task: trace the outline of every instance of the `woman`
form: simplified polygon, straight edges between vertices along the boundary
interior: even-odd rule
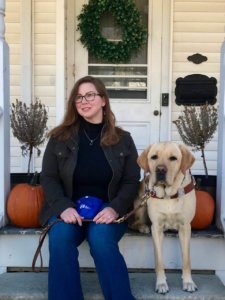
[[[104,84],[98,79],[90,76],[86,76],[77,81],[72,90],[63,122],[50,132],[50,139],[45,151],[41,176],[41,183],[44,189],[46,199],[41,214],[41,221],[43,225],[59,217],[65,222],[58,222],[52,227],[49,233],[49,250],[50,254],[49,269],[49,300],[78,300],[83,299],[80,277],[77,247],[86,239],[89,245],[91,254],[94,260],[103,294],[106,300],[133,300],[134,298],[131,293],[127,269],[124,259],[119,250],[118,243],[126,231],[127,226],[126,222],[119,224],[113,223],[118,217],[122,216],[132,209],[133,201],[137,194],[139,183],[140,170],[136,162],[137,152],[130,134],[115,126],[115,118],[110,108],[109,99]],[[94,218],[92,222],[85,222],[76,207],[77,200],[85,196],[93,196],[103,200],[103,204],[101,209]]]

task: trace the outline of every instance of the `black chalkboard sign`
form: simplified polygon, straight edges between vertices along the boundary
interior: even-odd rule
[[[176,80],[175,94],[176,98],[175,101],[177,105],[202,105],[207,103],[210,104],[215,104],[217,100],[216,98],[217,92],[217,85],[216,87],[217,82],[216,78],[213,77],[209,78],[208,76],[200,74],[193,74],[187,76],[183,78],[181,77]]]

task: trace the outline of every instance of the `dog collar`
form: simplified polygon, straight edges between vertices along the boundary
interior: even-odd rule
[[[191,177],[192,179],[190,183],[183,188],[178,189],[178,192],[170,197],[168,198],[170,199],[174,199],[182,196],[189,193],[190,192],[195,188],[195,180],[194,182],[193,177]],[[150,197],[159,199],[163,199],[164,198],[160,198],[156,196],[156,192],[153,188],[153,190],[149,190],[148,192]]]

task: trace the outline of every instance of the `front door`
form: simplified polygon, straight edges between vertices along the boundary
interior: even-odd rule
[[[140,152],[149,144],[160,140],[160,127],[162,115],[161,103],[162,69],[162,38],[163,0],[135,0],[136,5],[141,13],[144,25],[148,28],[148,40],[136,56],[132,57],[131,61],[127,64],[114,64],[104,63],[89,56],[87,51],[79,41],[79,32],[75,30],[74,47],[75,54],[74,55],[74,76],[75,81],[81,77],[88,74],[98,77],[103,80],[107,88],[110,98],[111,106],[116,118],[118,125],[131,132],[138,150]],[[115,25],[110,14],[103,18],[101,24],[104,34],[108,34],[107,38],[112,39],[116,39],[115,34]],[[77,26],[77,16],[80,14],[83,4],[88,3],[87,0],[74,1],[75,9],[75,17]]]

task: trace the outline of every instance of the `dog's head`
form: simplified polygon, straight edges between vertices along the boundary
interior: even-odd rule
[[[171,186],[179,173],[185,174],[187,169],[191,167],[195,160],[195,159],[191,152],[183,145],[172,142],[164,142],[160,143],[156,143],[147,147],[141,154],[138,158],[137,162],[142,169],[146,172],[150,172],[151,180],[154,185],[160,185]]]

